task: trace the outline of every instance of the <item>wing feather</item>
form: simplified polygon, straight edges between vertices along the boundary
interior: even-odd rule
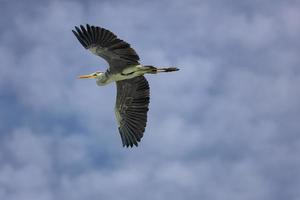
[[[95,41],[94,33],[89,25],[87,23],[87,31],[90,36],[91,40],[91,41]]]
[[[87,44],[87,42],[81,37],[79,35],[76,31],[72,30],[72,31],[76,37],[82,45],[82,46],[86,46]]]
[[[127,147],[137,146],[143,136],[145,129],[147,121],[147,115],[149,103],[149,84],[144,76],[139,76],[137,77],[116,82],[117,86],[117,95],[116,104],[115,108],[116,116],[119,126],[119,130],[121,137],[123,145]]]
[[[95,54],[103,58],[108,62],[110,66],[110,70],[112,73],[116,73],[120,72],[127,67],[134,64],[139,64],[139,57],[133,48],[130,47],[130,44],[118,38],[115,34],[110,31],[100,27],[94,26],[90,26],[88,23],[85,28],[82,24],[78,27],[75,26],[75,30],[71,30],[84,48],[88,49]]]

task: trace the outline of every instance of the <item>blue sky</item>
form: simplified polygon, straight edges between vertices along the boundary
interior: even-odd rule
[[[295,200],[300,198],[300,135],[300,75],[300,41],[300,4],[296,1],[240,1],[236,0],[222,1],[215,0],[191,1],[61,1],[4,1],[0,1],[0,107],[0,199],[11,200],[37,199],[42,200],[123,199],[231,199]],[[71,32],[72,27],[86,23],[105,27],[133,45],[144,64],[177,66],[182,70],[176,73],[147,76],[151,89],[151,100],[146,131],[139,147],[130,149],[122,148],[113,110],[116,92],[114,84],[99,88],[93,80],[77,80],[78,75],[106,69],[106,63],[83,48]]]

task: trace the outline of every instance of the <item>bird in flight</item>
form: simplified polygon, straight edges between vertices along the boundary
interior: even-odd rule
[[[147,121],[147,115],[149,103],[149,90],[150,90],[148,82],[143,75],[146,74],[156,74],[162,72],[171,72],[180,70],[174,67],[165,67],[159,68],[148,65],[143,65],[139,63],[139,57],[130,44],[120,39],[113,33],[107,29],[96,26],[91,26],[87,24],[86,27],[80,24],[80,28],[75,26],[75,30],[71,30],[84,48],[101,57],[107,61],[109,65],[108,69],[104,72],[99,71],[86,75],[78,76],[82,79],[87,78],[95,78],[97,85],[102,86],[106,85],[112,82],[116,82],[117,90],[117,94],[115,108],[115,113],[118,124],[118,129],[121,136],[123,147],[130,147],[137,146],[143,136]]]

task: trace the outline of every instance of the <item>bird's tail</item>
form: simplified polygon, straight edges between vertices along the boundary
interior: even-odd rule
[[[157,68],[159,67],[149,66],[143,66],[147,68],[148,68],[148,73],[153,74],[159,73],[162,72],[170,72],[179,71],[179,68],[173,67],[161,67]]]

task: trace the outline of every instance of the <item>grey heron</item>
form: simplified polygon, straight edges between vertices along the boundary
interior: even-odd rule
[[[143,75],[146,74],[155,74],[161,72],[171,72],[180,70],[174,67],[165,67],[159,68],[148,65],[143,65],[139,63],[139,57],[130,44],[120,39],[113,33],[107,29],[96,26],[91,26],[87,24],[86,27],[80,24],[80,28],[75,26],[75,30],[71,30],[84,48],[101,57],[107,61],[109,65],[108,69],[104,72],[99,71],[86,75],[79,76],[79,78],[95,78],[97,85],[101,86],[106,85],[112,82],[116,82],[117,90],[117,94],[115,108],[115,113],[118,124],[118,128],[122,141],[123,147],[129,147],[137,146],[143,136],[147,121],[147,115],[149,103],[149,90],[150,90],[148,82]]]

